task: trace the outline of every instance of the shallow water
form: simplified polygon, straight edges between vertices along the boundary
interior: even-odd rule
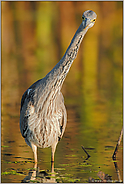
[[[114,127],[109,123],[109,127],[103,126],[99,127],[83,127],[83,122],[81,122],[79,117],[76,117],[75,107],[70,106],[66,109],[68,109],[68,121],[65,133],[63,139],[59,143],[56,150],[55,157],[55,172],[59,174],[56,177],[58,182],[82,182],[88,182],[89,176],[95,179],[99,179],[97,175],[99,171],[103,171],[106,174],[112,175],[112,180],[118,180],[117,174],[114,165],[112,158],[113,153],[119,136],[120,131],[115,125]],[[20,133],[18,121],[19,117],[16,113],[18,105],[15,110],[15,115],[11,116],[9,113],[1,117],[4,119],[4,124],[2,124],[2,172],[10,172],[10,174],[2,174],[2,182],[12,183],[16,182],[20,182],[28,175],[29,169],[33,168],[33,154],[30,147],[27,146],[25,142]],[[50,163],[51,151],[48,147],[47,149],[38,149],[38,166],[40,170],[45,170],[50,172]],[[122,180],[122,142],[117,155],[117,162],[119,169],[121,178]],[[86,153],[82,149],[81,145],[83,145],[91,157],[87,160],[85,160],[87,157]],[[8,112],[11,111],[12,106],[7,105]],[[11,171],[16,171],[16,175]]]
[[[122,36],[122,3],[114,2],[79,2],[75,3],[71,2],[61,3],[23,2],[19,3],[13,2],[12,3],[2,2],[2,98],[1,111],[2,109],[1,120],[1,181],[5,183],[20,183],[28,174],[31,169],[34,165],[33,154],[31,148],[27,146],[21,135],[19,127],[20,104],[22,95],[29,86],[37,80],[45,76],[61,58],[81,20],[76,17],[82,15],[82,10],[89,9],[94,7],[94,11],[99,15],[95,25],[87,34],[84,39],[78,55],[71,68],[64,83],[62,90],[64,96],[68,117],[67,126],[63,137],[57,146],[55,157],[55,172],[57,173],[55,178],[56,182],[67,182],[65,183],[75,182],[84,183],[89,181],[89,178],[99,179],[98,172],[101,171],[111,176],[112,181],[118,180],[118,178],[112,157],[114,150],[122,128]],[[40,171],[44,170],[49,173],[50,169],[51,150],[49,149],[38,149],[38,166]],[[123,160],[122,153],[123,147],[122,140],[117,155],[117,163],[121,180],[123,180],[122,161]],[[81,146],[83,145],[90,157],[87,161],[87,156]],[[66,21],[65,17],[69,17]],[[109,20],[113,20],[110,24]],[[72,21],[74,26],[72,28]]]

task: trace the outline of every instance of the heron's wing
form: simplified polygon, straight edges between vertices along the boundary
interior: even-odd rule
[[[29,125],[29,121],[31,125],[32,121],[30,121],[34,119],[33,116],[34,116],[33,114],[35,113],[35,109],[33,103],[34,103],[33,100],[33,92],[32,94],[30,93],[29,93],[29,89],[23,94],[21,102],[20,115],[20,129],[23,137],[26,138],[28,133],[29,133],[30,130]],[[31,93],[31,89],[30,91]]]
[[[57,104],[57,108],[58,118],[60,129],[60,135],[59,139],[61,139],[64,133],[67,121],[67,116],[66,109],[64,103],[64,99],[62,93],[60,92],[59,96],[58,94]]]
[[[38,84],[40,80],[36,82],[27,89],[24,93],[21,100],[20,116],[20,129],[23,137],[26,138],[27,134],[29,130],[29,122],[32,123],[33,116],[35,116],[35,99],[37,87],[37,83]],[[30,122],[29,120],[30,118]]]
[[[26,102],[26,100],[27,98],[29,102],[31,99],[33,105],[34,103],[34,98],[35,92],[39,86],[38,84],[41,83],[42,79],[41,79],[37,81],[30,86],[24,93],[21,100],[21,104],[20,113],[21,111],[23,106]]]

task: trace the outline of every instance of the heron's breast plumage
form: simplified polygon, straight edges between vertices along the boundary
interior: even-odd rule
[[[33,104],[34,100],[36,103],[36,99],[30,100],[32,99],[28,97],[28,94],[29,96],[31,91],[29,91],[28,93],[27,91],[27,98],[25,98],[25,102],[23,102],[24,104],[21,110],[20,120],[20,124],[21,132],[23,136],[28,142],[32,142],[36,145],[42,148],[49,147],[55,142],[59,142],[58,141],[62,136],[65,129],[66,122],[66,116],[64,119],[64,124],[62,121],[64,113],[66,115],[63,97],[61,93],[60,92],[55,95],[55,93],[54,92],[50,93],[46,96],[46,100],[42,101],[42,96],[41,99],[37,100],[37,103]],[[63,132],[62,129],[62,125],[63,127]]]

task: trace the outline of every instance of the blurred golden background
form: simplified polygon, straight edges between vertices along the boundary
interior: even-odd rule
[[[68,114],[68,121],[66,130],[63,138],[59,144],[56,151],[55,160],[56,168],[61,163],[70,163],[70,160],[65,159],[65,155],[76,154],[78,149],[79,153],[78,157],[81,158],[82,150],[79,151],[82,144],[88,148],[92,147],[96,150],[90,153],[94,162],[94,167],[102,163],[104,172],[109,172],[114,178],[115,172],[112,162],[110,163],[111,157],[122,127],[122,76],[123,54],[122,46],[123,10],[123,1],[79,1],[57,2],[23,1],[17,2],[7,1],[1,3],[1,21],[2,35],[1,56],[2,89],[1,98],[2,102],[1,106],[2,114],[1,120],[2,150],[2,171],[9,167],[20,167],[11,163],[8,166],[7,160],[14,161],[18,158],[19,162],[27,157],[33,158],[33,154],[31,150],[26,144],[20,133],[19,126],[20,104],[23,93],[30,85],[39,79],[44,77],[56,64],[63,56],[74,34],[81,23],[81,18],[84,11],[90,9],[97,13],[97,20],[93,28],[90,29],[84,38],[77,56],[68,74],[63,86],[62,91],[64,95]],[[50,165],[50,153],[49,149],[43,150],[39,149],[39,159],[41,159],[41,169],[49,169]],[[14,177],[10,175],[3,175],[2,182],[20,182],[21,175]],[[121,173],[122,171],[122,147],[118,154]],[[82,177],[81,172],[71,171],[79,178],[84,178],[88,178],[88,173]],[[109,155],[105,149],[106,146],[112,146],[113,150],[109,150]],[[8,157],[7,152],[13,154]],[[83,179],[80,182],[85,182]],[[27,164],[25,167],[29,167]],[[70,172],[69,168],[67,172]]]

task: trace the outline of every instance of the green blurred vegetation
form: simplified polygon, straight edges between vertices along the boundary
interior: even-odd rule
[[[67,154],[76,155],[76,151],[82,144],[86,147],[92,147],[96,149],[97,155],[93,153],[92,157],[96,165],[104,162],[109,165],[109,170],[114,175],[113,162],[110,166],[106,157],[105,146],[115,146],[117,140],[122,127],[122,67],[123,63],[122,38],[123,18],[122,14],[123,8],[123,1],[117,1],[79,2],[48,2],[28,1],[12,2],[1,2],[1,11],[2,45],[1,49],[2,59],[1,67],[2,79],[2,92],[1,96],[2,102],[1,106],[2,114],[1,121],[2,145],[9,146],[8,141],[16,141],[11,143],[11,147],[6,148],[2,147],[2,162],[7,159],[4,154],[6,150],[17,155],[24,157],[33,157],[31,150],[26,144],[21,136],[19,128],[19,113],[21,97],[25,90],[33,83],[37,80],[45,76],[55,65],[62,57],[68,46],[74,34],[81,22],[82,13],[87,9],[91,9],[97,13],[97,20],[94,27],[89,30],[82,43],[78,55],[73,64],[65,81],[62,89],[65,99],[68,115],[68,122],[65,134],[62,140],[57,147],[56,156],[56,168],[60,163],[65,164],[69,162],[69,158],[64,158]],[[39,150],[39,154],[41,159],[41,166],[45,167],[49,167],[49,162],[42,164],[42,160],[50,161],[50,150]],[[2,163],[2,172],[8,166]],[[120,153],[119,158],[121,159],[122,155]],[[24,150],[29,151],[29,153],[24,152]],[[24,145],[24,147],[19,146]]]

